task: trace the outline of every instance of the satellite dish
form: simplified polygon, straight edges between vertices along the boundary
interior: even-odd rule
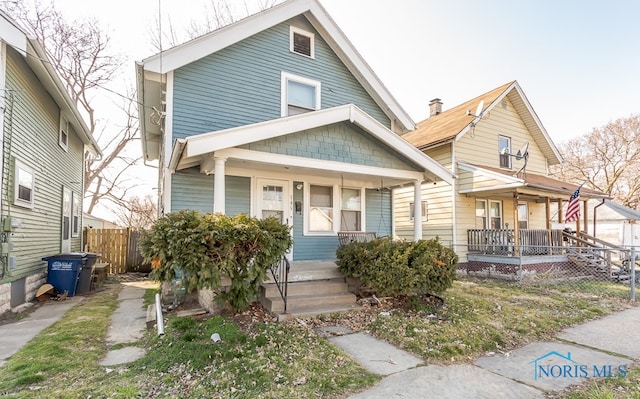
[[[516,154],[516,160],[519,160],[523,158],[524,157],[528,157],[528,151],[529,143],[528,141],[523,144],[523,146],[518,151]]]
[[[482,112],[484,107],[484,102],[482,99],[478,105],[478,106],[476,110],[475,115],[476,117],[480,117],[482,116]]]

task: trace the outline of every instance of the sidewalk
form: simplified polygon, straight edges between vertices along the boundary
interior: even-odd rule
[[[535,342],[506,354],[482,357],[473,364],[451,365],[440,366],[436,365],[402,367],[396,360],[408,354],[394,347],[385,355],[396,370],[393,374],[378,371],[377,361],[381,360],[379,354],[377,359],[362,360],[362,353],[379,352],[376,341],[356,339],[349,340],[347,345],[336,339],[331,340],[349,353],[366,368],[372,372],[387,376],[376,386],[351,397],[351,399],[374,399],[432,397],[456,399],[469,398],[544,398],[545,392],[558,391],[583,382],[586,378],[624,376],[620,371],[640,360],[640,307],[636,307],[567,329],[558,334],[554,342]]]

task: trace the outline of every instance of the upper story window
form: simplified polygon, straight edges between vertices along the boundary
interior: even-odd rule
[[[66,151],[68,151],[69,128],[69,124],[67,119],[61,113],[60,116],[59,139],[59,144],[61,148],[62,148]]]
[[[292,26],[290,28],[290,50],[291,52],[306,56],[314,59],[314,34]]]
[[[281,116],[288,116],[295,115],[320,109],[320,99],[321,87],[320,82],[310,79],[282,72],[281,102]]]
[[[33,208],[34,204],[34,195],[35,175],[34,170],[17,160],[15,161],[14,182],[14,204],[20,206],[29,208]]]
[[[503,168],[507,168],[511,169],[511,138],[504,136],[499,136],[498,140],[499,142],[499,165]]]

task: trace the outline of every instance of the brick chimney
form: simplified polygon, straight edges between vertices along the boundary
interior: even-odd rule
[[[441,100],[442,99],[436,98],[432,100],[431,100],[429,104],[430,112],[430,117],[436,116],[442,112],[442,106],[443,104]]]

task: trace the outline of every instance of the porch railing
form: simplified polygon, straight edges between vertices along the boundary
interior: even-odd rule
[[[478,253],[508,256],[513,256],[516,250],[515,233],[514,229],[471,229],[467,231],[468,252],[473,253]],[[530,229],[523,229],[518,231],[518,245],[521,255],[550,255],[559,254],[563,245],[563,239],[562,230]]]
[[[288,278],[290,270],[290,264],[287,258],[284,255],[279,261],[270,268],[272,276],[280,293],[282,299],[284,303],[284,313],[288,312],[287,311],[287,306],[288,284]]]

